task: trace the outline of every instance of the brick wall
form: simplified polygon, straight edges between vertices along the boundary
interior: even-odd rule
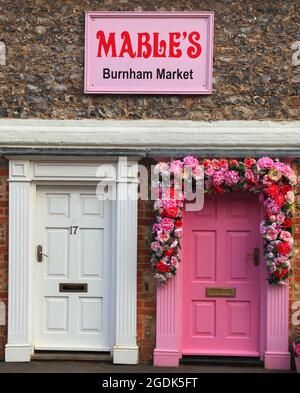
[[[8,173],[8,165],[6,160],[0,158],[0,301],[5,303],[7,310],[7,304],[8,278],[8,185],[7,181]],[[0,326],[0,359],[4,358],[4,347],[6,343],[7,337],[7,330],[6,326]]]
[[[138,207],[138,233],[137,276],[138,283],[137,286],[137,319],[138,341],[140,348],[140,361],[144,363],[147,362],[151,362],[155,341],[155,282],[150,265],[150,254],[149,249],[151,230],[151,226],[154,217],[153,212],[153,201],[143,201],[139,200]],[[152,162],[144,160],[140,163],[145,165],[149,168]]]
[[[292,274],[289,280],[290,297],[289,306],[290,336],[291,340],[295,332],[295,326],[292,325],[292,316],[295,311],[296,310],[292,310],[292,304],[296,301],[300,301],[300,204],[300,198],[298,203],[297,199],[298,199],[296,195],[296,210],[294,220],[294,228],[293,226],[295,243],[294,250],[294,255],[292,263]],[[299,163],[297,166],[296,163],[293,166],[294,171],[300,176]],[[297,190],[300,196],[300,185]]]

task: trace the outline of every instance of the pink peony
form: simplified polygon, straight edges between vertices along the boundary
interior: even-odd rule
[[[160,229],[168,233],[169,233],[173,230],[174,226],[174,223],[172,219],[170,218],[164,217],[166,218],[163,218],[159,225],[160,225]]]
[[[233,170],[232,171],[228,171],[224,173],[224,177],[225,183],[229,186],[233,186],[237,184],[239,180],[239,176],[237,171]]]
[[[274,263],[277,265],[286,264],[286,263],[288,259],[284,256],[279,256],[281,257],[274,258]]]
[[[270,169],[274,166],[274,162],[271,158],[267,157],[263,157],[259,159],[258,158],[257,165],[258,169],[261,170],[265,170]]]
[[[198,165],[199,164],[198,159],[192,156],[188,156],[183,159],[184,165],[185,165],[191,168],[196,168]]]

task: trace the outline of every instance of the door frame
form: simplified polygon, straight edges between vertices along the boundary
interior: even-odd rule
[[[288,348],[288,335],[289,288],[288,284],[275,286],[268,284],[263,255],[261,251],[261,286],[260,297],[261,301],[260,338],[260,357],[264,362],[265,369],[284,370],[289,370],[291,355]],[[184,267],[184,263],[178,267],[176,276],[170,279],[166,285],[158,285],[156,295],[156,346],[154,350],[154,365],[164,367],[178,367],[182,354],[182,307],[183,277],[182,270]],[[183,232],[184,230],[184,221],[183,223]]]
[[[7,157],[9,161],[9,292],[8,319],[8,341],[5,348],[5,361],[10,362],[29,362],[34,351],[34,342],[36,322],[35,317],[35,292],[36,234],[37,228],[36,209],[37,187],[41,185],[50,186],[95,186],[101,181],[114,187],[116,191],[116,198],[112,202],[112,220],[111,229],[113,237],[111,243],[113,266],[111,274],[111,282],[116,284],[111,285],[113,310],[111,320],[112,332],[111,351],[114,363],[121,364],[138,364],[138,348],[136,338],[136,311],[137,229],[137,199],[124,198],[124,193],[131,192],[134,185],[137,193],[138,189],[138,172],[137,167],[138,157],[100,157],[90,159],[86,157],[32,157]],[[128,231],[128,222],[132,224]]]

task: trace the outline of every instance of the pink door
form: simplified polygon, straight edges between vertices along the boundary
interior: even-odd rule
[[[183,325],[182,354],[200,355],[259,356],[260,334],[260,309],[259,305],[261,260],[258,265],[254,263],[253,250],[260,247],[261,237],[259,229],[261,209],[257,195],[242,193],[234,193],[219,195],[206,195],[204,209],[198,212],[184,212],[183,267]],[[216,291],[225,293],[226,297],[217,297],[214,288],[223,288]],[[235,292],[235,296],[229,297],[227,291]]]

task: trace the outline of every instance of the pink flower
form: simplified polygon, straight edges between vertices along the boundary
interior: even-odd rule
[[[279,256],[281,257],[274,258],[274,261],[277,266],[283,264],[285,264],[287,262],[287,258],[284,256]]]
[[[269,240],[275,240],[277,237],[279,232],[271,226],[269,226],[266,231],[265,233],[265,237]]]
[[[274,164],[274,168],[280,172],[281,172],[281,174],[287,177],[293,172],[290,166],[287,165],[281,162],[275,162]]]
[[[174,257],[171,257],[171,265],[175,267],[176,269],[178,266],[178,262],[179,264],[178,258]]]
[[[265,170],[270,169],[274,166],[274,162],[271,158],[267,157],[263,157],[259,159],[258,158],[257,165],[258,169],[261,170]]]
[[[280,239],[286,242],[289,242],[292,237],[291,233],[287,231],[283,231],[285,230],[281,231],[280,235]]]
[[[199,164],[198,159],[192,156],[188,156],[183,159],[184,165],[185,165],[192,168],[196,168],[198,165]]]
[[[286,198],[287,202],[292,203],[293,203],[295,199],[294,194],[294,192],[292,191],[288,191],[286,195]]]
[[[205,171],[205,174],[209,177],[213,176],[214,172],[214,169],[212,167],[208,167]]]
[[[233,170],[232,171],[228,171],[224,173],[224,177],[225,183],[229,186],[233,186],[237,184],[239,180],[239,176],[237,171]]]
[[[224,174],[223,172],[219,170],[220,171],[216,171],[213,176],[213,182],[215,186],[217,186],[221,185],[224,181]]]
[[[276,220],[278,224],[282,224],[285,220],[285,215],[281,213],[276,216]]]
[[[181,161],[179,160],[175,160],[171,162],[170,167],[170,171],[175,174],[180,174],[182,172],[182,168],[183,166]]]
[[[163,218],[159,225],[160,225],[160,229],[168,233],[169,233],[173,230],[174,226],[174,223],[172,219],[170,218],[164,217],[166,218]]]
[[[162,243],[164,243],[168,241],[170,237],[168,233],[166,233],[159,231],[158,236],[157,234],[157,239]]]
[[[151,243],[151,249],[152,251],[156,251],[161,248],[161,246],[159,242],[157,241],[155,241]]]
[[[294,345],[294,350],[296,355],[299,356],[300,356],[300,343],[298,343]]]

